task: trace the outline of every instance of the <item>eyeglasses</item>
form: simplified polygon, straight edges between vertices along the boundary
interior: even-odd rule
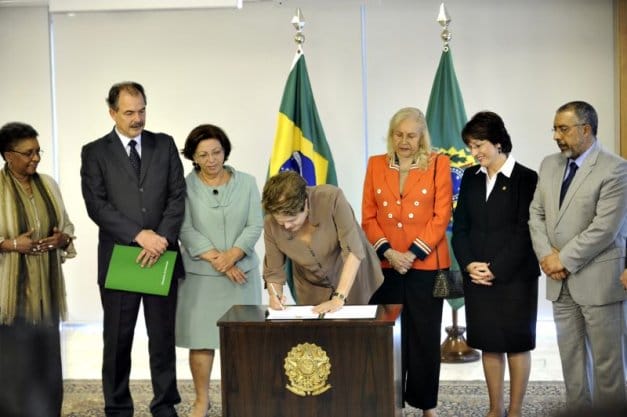
[[[17,153],[29,159],[33,159],[36,156],[41,157],[44,153],[44,151],[40,149],[36,149],[38,150],[31,150],[27,152],[23,152],[15,150],[9,150],[9,152],[12,152]]]
[[[580,124],[568,125],[563,125],[555,126],[550,130],[554,133],[555,133],[559,132],[561,134],[565,134],[569,132],[573,127],[582,126],[586,125],[588,123],[578,123]]]

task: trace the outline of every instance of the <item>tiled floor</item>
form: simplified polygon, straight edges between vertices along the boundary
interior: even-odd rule
[[[101,379],[102,333],[101,323],[65,323],[62,330],[62,349],[64,372],[64,379]],[[551,381],[562,380],[562,375],[556,342],[554,325],[552,321],[539,321],[537,327],[537,347],[532,353],[532,359],[531,380],[540,381]],[[131,379],[150,379],[147,350],[147,339],[145,329],[140,315],[134,341]],[[472,363],[460,364],[443,364],[441,371],[441,380],[483,380],[483,373],[480,360]],[[177,348],[177,378],[182,379],[191,379],[187,358],[188,350]],[[219,357],[216,355],[211,379],[220,379]]]

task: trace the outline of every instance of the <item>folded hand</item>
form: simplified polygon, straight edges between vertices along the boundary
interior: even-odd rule
[[[241,285],[246,283],[247,282],[245,273],[242,270],[235,266],[233,266],[225,272],[225,275],[233,282]]]
[[[466,267],[466,271],[470,274],[471,280],[474,284],[490,286],[493,285],[494,275],[489,267],[489,263],[483,262],[472,262]]]

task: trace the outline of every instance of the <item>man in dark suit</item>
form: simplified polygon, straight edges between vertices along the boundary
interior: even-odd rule
[[[554,120],[554,138],[561,152],[546,157],[540,167],[539,180],[531,206],[529,224],[534,250],[547,277],[546,295],[553,303],[553,311],[568,403],[573,408],[626,402],[622,347],[624,339],[627,296],[619,279],[625,263],[625,239],[627,235],[627,161],[616,155],[603,149],[596,138],[598,121],[596,112],[590,104],[580,101],[563,104],[557,111]]]
[[[183,275],[181,264],[177,262],[168,296],[150,295],[106,289],[104,283],[114,244],[131,245],[142,247],[138,260],[144,267],[151,267],[166,250],[178,250],[177,238],[184,215],[185,184],[181,162],[173,138],[167,135],[143,130],[145,122],[146,98],[142,85],[134,82],[123,82],[112,86],[107,99],[110,115],[115,123],[114,129],[103,137],[83,146],[81,173],[83,195],[89,216],[99,226],[98,265],[98,281],[104,314],[103,333],[104,345],[102,375],[106,417],[132,417],[133,403],[129,389],[132,341],[139,308],[142,301],[149,342],[150,367],[154,396],[149,407],[154,417],[172,417],[177,415],[173,405],[181,402],[176,383],[176,365],[174,335],[174,325],[177,291],[177,278]]]

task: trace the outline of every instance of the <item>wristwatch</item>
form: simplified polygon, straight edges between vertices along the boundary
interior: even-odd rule
[[[333,297],[340,299],[344,304],[346,301],[346,297],[345,295],[340,293],[336,291],[333,293],[331,298],[335,298]]]

